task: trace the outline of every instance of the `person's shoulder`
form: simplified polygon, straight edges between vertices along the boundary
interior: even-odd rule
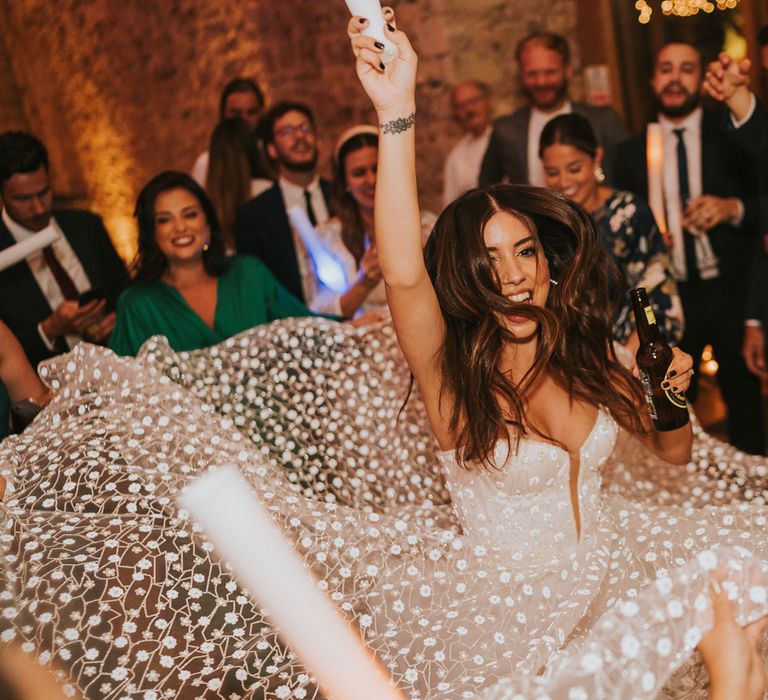
[[[252,277],[272,277],[272,274],[268,267],[258,258],[248,255],[234,255],[229,260],[229,265],[224,275],[233,278]]]
[[[606,105],[593,105],[585,102],[575,101],[572,103],[574,111],[582,114],[590,118],[594,118],[602,121],[607,120],[616,120],[621,121],[621,118],[616,110],[612,106]]]
[[[273,207],[276,203],[280,204],[281,197],[278,184],[274,182],[271,186],[256,196],[247,201],[238,208],[240,212],[249,213],[257,212],[264,209]]]
[[[53,215],[57,222],[63,227],[70,223],[80,225],[86,225],[93,227],[104,228],[103,220],[99,215],[89,210],[81,209],[57,209],[53,211]]]
[[[511,113],[497,117],[493,120],[493,127],[496,131],[519,127],[527,123],[530,118],[531,108],[528,106],[524,106]]]
[[[144,283],[138,283],[134,282],[121,292],[117,301],[117,309],[131,309],[140,308],[153,303],[156,297],[162,283],[158,281]]]

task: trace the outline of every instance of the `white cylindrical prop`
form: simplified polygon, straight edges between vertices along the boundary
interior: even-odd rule
[[[287,215],[292,225],[299,235],[314,265],[317,277],[324,286],[334,292],[341,293],[346,292],[351,285],[346,276],[345,268],[323,241],[312,224],[305,210],[299,206],[292,206],[287,209]]]
[[[49,227],[1,251],[0,252],[0,271],[4,270],[18,263],[43,249],[57,240],[59,234],[52,228]]]
[[[385,49],[381,55],[383,64],[387,64],[394,60],[399,54],[398,48],[385,36],[385,23],[382,12],[380,0],[345,0],[348,8],[352,15],[362,17],[368,20],[368,25],[362,34],[374,38],[385,45]]]
[[[662,235],[666,238],[667,228],[663,188],[664,160],[663,133],[660,123],[649,123],[647,127],[647,150],[646,154],[648,182],[648,201]]]
[[[278,527],[235,466],[229,465],[196,479],[182,493],[180,502],[202,526],[223,560],[230,562],[239,580],[268,611],[281,635],[318,679],[327,695],[338,700],[405,700],[359,640],[348,623],[319,588],[316,582],[284,539]]]

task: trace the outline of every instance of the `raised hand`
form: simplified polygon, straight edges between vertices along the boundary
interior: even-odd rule
[[[737,121],[741,121],[748,113],[752,102],[752,98],[749,88],[749,72],[752,64],[748,58],[738,62],[725,53],[720,53],[717,60],[709,64],[703,84],[703,90],[716,100],[725,103]]]
[[[724,588],[717,581],[713,581],[711,594],[714,616],[714,625],[699,643],[698,648],[710,674],[711,684],[710,700],[721,700],[737,698],[745,700],[756,700],[764,698],[766,686],[766,671],[759,650],[759,640],[768,622],[768,617],[761,618],[743,628],[739,626],[734,617],[733,607]]]
[[[380,117],[388,117],[394,115],[402,117],[412,114],[415,108],[415,92],[417,64],[417,57],[406,35],[396,29],[393,9],[387,7],[382,9],[387,25],[385,30],[391,42],[397,46],[400,55],[385,67],[380,58],[385,46],[374,39],[361,34],[369,22],[365,18],[353,17],[348,24],[348,33],[356,59],[356,70],[359,78]]]

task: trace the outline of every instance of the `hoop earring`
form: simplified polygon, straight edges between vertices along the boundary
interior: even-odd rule
[[[605,180],[605,174],[601,166],[595,167],[594,176],[598,184],[602,184]]]

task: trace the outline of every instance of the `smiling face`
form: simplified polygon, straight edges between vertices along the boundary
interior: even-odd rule
[[[671,118],[684,117],[691,113],[699,104],[702,79],[701,58],[697,50],[689,44],[669,44],[662,49],[657,56],[651,85],[654,93],[658,111]]]
[[[484,132],[491,122],[491,108],[489,96],[473,81],[468,81],[457,86],[453,91],[451,101],[455,119],[465,131],[478,136]]]
[[[544,149],[542,156],[545,178],[545,186],[556,191],[570,199],[589,211],[593,211],[598,197],[598,184],[595,178],[595,170],[599,166],[602,154],[599,148],[597,154],[593,157],[571,145],[556,143]]]
[[[516,303],[528,303],[540,307],[545,307],[549,292],[549,267],[541,245],[529,225],[509,212],[502,211],[493,215],[486,225],[483,234],[485,246],[501,285],[501,294]],[[539,323],[534,319],[520,315],[505,315],[502,322],[519,339],[531,338],[536,332]]]
[[[344,160],[344,178],[347,190],[360,208],[371,212],[374,208],[378,152],[377,148],[373,146],[364,146],[348,153]]]
[[[312,172],[316,167],[318,156],[317,138],[315,128],[308,116],[299,110],[292,110],[275,120],[273,128],[273,141],[267,144],[268,155],[277,162],[280,168],[300,172]]]
[[[202,263],[204,247],[210,243],[211,235],[209,226],[201,204],[195,196],[185,188],[166,190],[158,195],[155,204],[155,240],[159,249],[167,259],[170,266],[199,262]]]
[[[567,96],[569,80],[571,76],[571,67],[565,63],[562,56],[556,51],[534,42],[525,46],[520,54],[519,69],[519,75],[523,90],[526,95],[534,106],[543,111],[552,111],[560,107],[564,102]]]

